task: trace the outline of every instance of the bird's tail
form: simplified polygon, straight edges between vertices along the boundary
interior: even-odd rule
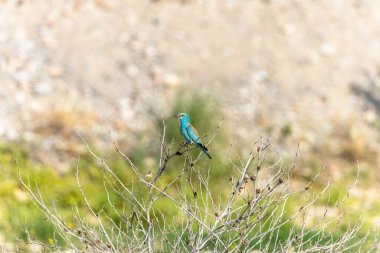
[[[203,144],[199,142],[200,143],[196,143],[198,147],[202,150],[209,159],[213,159],[212,158],[208,151],[207,147],[203,145]]]

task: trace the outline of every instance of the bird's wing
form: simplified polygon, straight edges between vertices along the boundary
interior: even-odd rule
[[[199,136],[197,130],[191,125],[190,125],[186,128],[187,132],[187,133],[191,140],[197,143],[201,141],[199,141]]]
[[[190,123],[190,127],[192,130],[196,135],[197,136],[199,137],[199,134],[195,127],[193,127]]]
[[[208,157],[212,157],[207,153],[208,150],[206,146],[201,143],[199,135],[196,129],[191,125],[188,125],[190,126],[186,128],[187,130],[187,132],[192,141],[193,141],[205,152]]]

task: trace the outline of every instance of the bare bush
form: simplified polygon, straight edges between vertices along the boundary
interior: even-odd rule
[[[93,207],[89,198],[89,194],[84,191],[79,175],[79,163],[76,171],[77,184],[89,212],[87,216],[74,208],[73,217],[76,226],[69,226],[67,221],[55,207],[50,207],[46,204],[40,191],[20,175],[20,183],[55,228],[56,234],[64,240],[66,245],[62,247],[42,244],[29,236],[28,243],[41,245],[52,251],[68,250],[74,252],[256,252],[342,252],[360,248],[365,244],[367,237],[355,239],[360,228],[360,223],[354,225],[339,235],[335,233],[343,216],[341,212],[335,217],[329,217],[327,208],[319,214],[317,219],[310,224],[312,208],[328,189],[329,185],[317,193],[310,191],[313,180],[299,190],[291,189],[291,172],[296,162],[286,165],[281,158],[271,163],[272,159],[267,159],[268,154],[275,149],[266,138],[261,137],[256,140],[248,157],[244,159],[236,154],[238,163],[231,162],[231,175],[226,175],[225,183],[220,183],[220,191],[216,192],[211,189],[209,171],[217,168],[207,168],[206,163],[201,162],[202,154],[195,156],[190,155],[191,146],[178,146],[166,144],[166,127],[164,122],[158,170],[152,175],[143,173],[115,144],[115,149],[128,163],[133,175],[127,182],[122,180],[103,158],[98,155],[85,143],[88,150],[104,175],[104,190],[108,198],[108,204],[99,210]],[[168,182],[162,183],[160,180],[174,157],[184,159],[181,168],[176,168],[178,174]],[[299,196],[300,192],[307,192],[307,201],[294,211],[286,206],[290,198]],[[117,206],[111,197],[111,193],[122,199],[123,206]],[[175,210],[176,215],[168,215],[167,209]],[[342,198],[336,204],[336,208],[341,205]],[[157,204],[165,200],[165,207]]]

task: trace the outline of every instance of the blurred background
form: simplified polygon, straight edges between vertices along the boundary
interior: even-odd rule
[[[0,176],[0,244],[11,251],[17,249],[25,238],[23,228],[27,225],[32,235],[48,243],[56,243],[52,237],[52,228],[17,184],[18,169],[33,179],[45,194],[47,200],[56,203],[68,212],[79,200],[73,173],[78,155],[86,161],[84,145],[77,133],[81,134],[94,148],[108,155],[115,140],[143,169],[155,168],[158,140],[157,122],[163,117],[169,122],[169,137],[175,142],[181,142],[175,120],[168,117],[179,111],[188,112],[200,133],[208,133],[217,127],[219,121],[223,119],[216,140],[210,146],[211,153],[226,166],[215,174],[215,180],[228,174],[228,157],[234,157],[231,143],[242,157],[246,157],[254,141],[261,135],[267,137],[277,148],[279,156],[292,160],[298,149],[298,161],[294,174],[295,180],[300,182],[312,178],[321,168],[325,168],[319,183],[324,186],[328,178],[332,178],[333,186],[329,196],[343,196],[353,182],[359,163],[360,169],[359,183],[345,207],[346,225],[360,219],[364,220],[363,232],[372,231],[380,221],[380,192],[377,184],[380,175],[380,2],[352,0],[343,1],[253,0],[205,0],[154,0],[81,0],[53,1],[1,0],[0,5],[0,160],[2,172]],[[101,179],[91,173],[91,163],[84,163],[91,177],[87,179],[93,189],[101,188]],[[115,166],[126,167],[125,163],[116,159]]]

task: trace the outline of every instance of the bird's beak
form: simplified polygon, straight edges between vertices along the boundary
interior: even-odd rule
[[[179,114],[177,114],[172,117],[179,118]]]

